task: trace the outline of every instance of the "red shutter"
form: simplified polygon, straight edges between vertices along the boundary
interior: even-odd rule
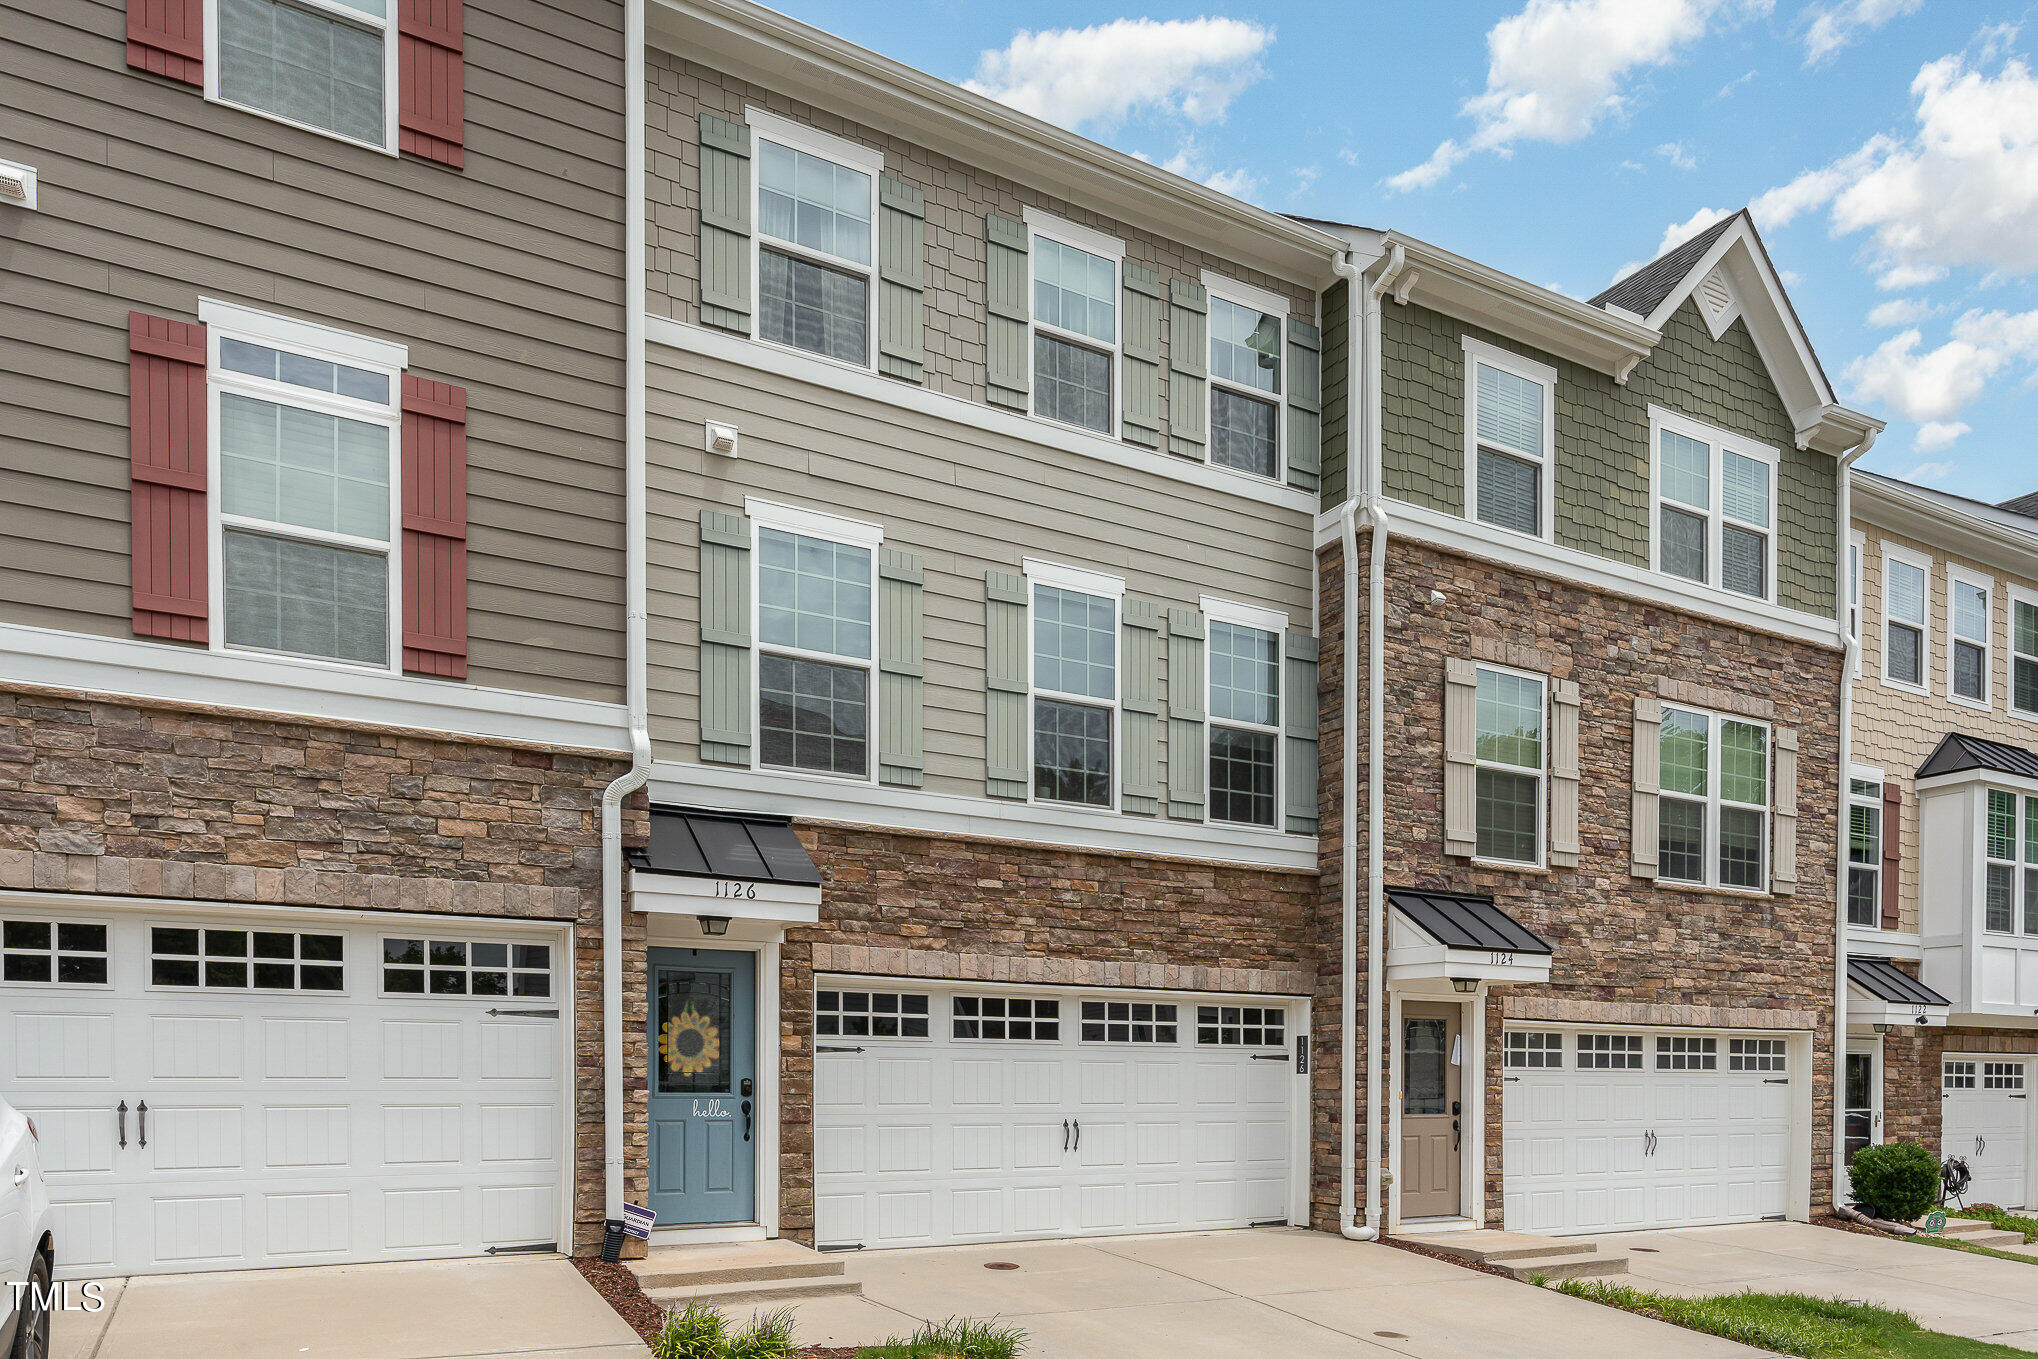
[[[399,107],[400,151],[459,168],[464,164],[464,117],[463,0],[399,0]]]
[[[1901,865],[1901,823],[1902,789],[1896,781],[1886,781],[1883,785],[1882,841],[1883,853],[1881,889],[1881,926],[1886,929],[1896,929],[1900,927],[1899,872]]]
[[[204,326],[130,312],[131,547],[132,625],[135,635],[201,643],[207,641],[208,580],[206,339]]]
[[[203,20],[204,0],[127,0],[127,63],[132,67],[194,85],[203,86]]]
[[[467,673],[466,446],[466,389],[424,380],[405,374],[402,387],[402,575],[403,668],[409,672],[464,679]]]

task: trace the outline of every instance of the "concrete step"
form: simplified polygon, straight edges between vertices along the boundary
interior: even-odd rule
[[[1998,1249],[2021,1248],[2025,1244],[2023,1234],[1994,1228],[1981,1224],[1980,1230],[1954,1232],[1950,1224],[1943,1236],[1961,1243]]]
[[[1596,1253],[1592,1254],[1565,1253],[1538,1256],[1518,1257],[1490,1262],[1520,1279],[1529,1280],[1538,1276],[1550,1280],[1573,1278],[1619,1276],[1628,1273],[1629,1257],[1625,1254]]]
[[[823,1254],[792,1241],[772,1240],[760,1242],[653,1248],[644,1258],[626,1262],[647,1293],[654,1289],[681,1289],[766,1281],[835,1278],[845,1274],[845,1263],[840,1257]]]
[[[689,1301],[728,1308],[750,1305],[774,1305],[798,1302],[820,1297],[862,1294],[861,1281],[837,1276],[744,1281],[697,1286],[645,1288],[646,1297],[663,1308],[682,1307]]]
[[[1592,1256],[1598,1249],[1596,1242],[1585,1238],[1560,1238],[1482,1229],[1477,1230],[1408,1237],[1426,1248],[1479,1262],[1503,1265],[1515,1259]]]

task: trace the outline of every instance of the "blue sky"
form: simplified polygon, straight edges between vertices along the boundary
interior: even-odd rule
[[[1969,0],[1458,0],[1416,5],[1068,0],[774,0],[793,16],[1276,210],[1397,228],[1581,298],[1722,213],[1749,204],[1842,400],[1892,422],[1864,466],[1993,501],[2038,488],[2038,164],[2038,24],[2027,23],[2038,5]]]

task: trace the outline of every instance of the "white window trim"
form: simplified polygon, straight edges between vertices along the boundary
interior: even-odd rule
[[[1277,340],[1280,378],[1277,390],[1271,393],[1217,377],[1211,357],[1215,342],[1214,326],[1206,323],[1206,437],[1214,437],[1215,394],[1220,389],[1273,405],[1275,413],[1274,434],[1274,472],[1267,476],[1237,468],[1223,469],[1258,480],[1285,484],[1288,385],[1292,382],[1287,353],[1287,325],[1292,309],[1287,298],[1205,269],[1201,277],[1208,297],[1280,317],[1281,334]]]
[[[1707,521],[1706,578],[1703,582],[1673,577],[1719,598],[1752,599],[1774,605],[1779,597],[1777,574],[1780,488],[1779,481],[1780,454],[1775,448],[1652,404],[1650,408],[1650,521],[1651,569],[1658,575],[1668,575],[1661,563],[1661,515],[1665,502],[1661,485],[1661,437],[1665,429],[1707,444],[1710,448],[1709,477],[1709,505],[1703,512]],[[1724,511],[1723,455],[1728,452],[1768,465],[1768,523],[1760,526],[1727,517]],[[1764,594],[1756,597],[1724,587],[1722,567],[1724,528],[1729,526],[1762,533],[1765,541]],[[1699,513],[1698,507],[1668,501],[1671,506],[1685,513]]]
[[[207,393],[207,493],[208,651],[217,653],[278,658],[346,673],[402,676],[402,380],[408,347],[228,304],[201,299],[199,313],[206,330]],[[388,538],[382,541],[231,515],[223,510],[221,395],[226,392],[384,427],[389,431]],[[227,645],[223,536],[228,529],[382,555],[387,573],[385,664],[379,666],[326,657]],[[220,359],[222,341],[228,338],[378,372],[389,381],[389,400],[382,405],[223,369]]]
[[[284,0],[309,12],[346,21],[365,30],[382,32],[384,54],[383,87],[384,143],[379,145],[256,107],[224,98],[219,91],[221,64],[219,49],[219,0],[204,0],[203,71],[204,99],[250,115],[347,144],[395,157],[399,156],[399,108],[401,100],[398,51],[397,0],[389,0],[389,13],[381,19],[332,0]]]
[[[1284,612],[1203,595],[1199,604],[1205,618],[1204,704],[1205,748],[1205,822],[1210,825],[1279,832],[1285,825],[1286,742],[1285,737],[1286,672],[1288,615]],[[1212,698],[1213,691],[1209,650],[1209,627],[1216,622],[1272,633],[1276,645],[1276,721],[1270,725],[1216,718]],[[1209,774],[1212,757],[1211,732],[1220,725],[1274,736],[1274,805],[1272,821],[1265,825],[1221,819],[1209,813],[1215,801],[1214,781]]]
[[[1541,764],[1534,772],[1537,779],[1535,846],[1537,855],[1530,862],[1473,855],[1472,863],[1504,869],[1544,868],[1547,862],[1551,695],[1551,677],[1538,672],[1480,661],[1475,663],[1474,765],[1475,773],[1475,833],[1476,829],[1476,770],[1486,768],[1517,775],[1530,772],[1526,767],[1481,759],[1477,753],[1476,672],[1485,671],[1534,680],[1541,689]]]
[[[2038,653],[2019,653],[2016,648],[2016,611],[2019,604],[2038,610],[2038,592],[2024,587],[2012,581],[2005,584],[2008,603],[2006,622],[2006,643],[2008,650],[2006,673],[2005,708],[2010,716],[2028,721],[2038,721],[2038,709],[2019,708],[2016,703],[2016,662],[2021,657],[2038,663]]]
[[[1026,293],[1028,321],[1027,358],[1029,383],[1028,410],[1029,417],[1060,428],[1075,429],[1116,441],[1122,437],[1123,375],[1124,268],[1125,244],[1121,240],[1028,206],[1022,213],[1028,233]],[[1108,344],[1095,338],[1040,321],[1035,304],[1034,262],[1037,254],[1033,241],[1042,237],[1109,260],[1113,268],[1112,296],[1113,336]],[[1110,365],[1109,430],[1096,431],[1039,413],[1039,377],[1034,366],[1034,334],[1041,334],[1088,350],[1106,352]]]
[[[1553,539],[1555,423],[1557,373],[1556,368],[1467,335],[1462,338],[1465,361],[1463,388],[1465,520],[1512,535],[1548,542]],[[1538,512],[1539,533],[1530,535],[1480,519],[1478,512],[1478,453],[1480,442],[1477,425],[1477,367],[1481,363],[1543,387],[1543,453],[1539,456],[1496,440],[1484,441],[1498,452],[1538,466],[1539,499]]]
[[[880,244],[880,181],[884,168],[883,152],[815,129],[752,105],[745,110],[745,120],[751,131],[753,160],[749,180],[750,243],[748,267],[752,312],[750,320],[751,338],[774,349],[795,353],[836,367],[859,371],[874,371],[877,363],[879,286],[877,272]],[[761,180],[759,143],[769,141],[870,176],[870,245],[867,265],[763,234],[760,208]],[[857,274],[865,279],[866,315],[866,352],[862,363],[852,363],[827,355],[765,339],[762,335],[761,256],[768,240],[770,249],[844,273]]]
[[[2005,785],[1988,785],[1983,792],[1981,806],[1981,855],[1983,867],[1980,925],[1983,933],[2005,938],[2031,940],[2038,939],[2038,932],[2027,931],[2027,870],[2038,870],[2038,861],[2025,858],[2029,850],[2026,838],[2026,802],[2038,801],[2038,795]],[[2001,792],[2012,799],[2013,841],[2011,859],[1998,859],[1989,854],[1987,817],[1989,793]],[[1987,923],[1987,868],[1992,865],[2008,866],[2011,870],[2012,885],[2010,926],[2007,931],[1991,929]]]
[[[1880,610],[1882,630],[1881,682],[1886,688],[1927,696],[1931,693],[1932,583],[1934,573],[1932,558],[1883,539],[1878,546],[1882,561]],[[1922,601],[1923,618],[1914,624],[1908,619],[1894,619],[1889,608],[1891,574],[1888,566],[1893,560],[1918,569],[1923,575]],[[1894,623],[1909,627],[1914,626],[1920,631],[1920,682],[1914,683],[1894,678],[1889,669],[1891,650],[1889,643],[1890,627]]]
[[[880,771],[879,653],[881,633],[882,598],[879,571],[879,551],[884,537],[881,526],[800,507],[749,497],[745,501],[745,513],[751,526],[749,572],[751,657],[749,707],[752,734],[750,770],[841,784],[877,784]],[[761,533],[767,529],[867,550],[870,562],[871,640],[869,657],[862,659],[763,643],[761,628]],[[860,666],[866,673],[866,771],[860,775],[769,765],[762,761],[761,669],[765,651],[795,659],[846,667]]]
[[[1689,889],[1710,889],[1752,895],[1769,895],[1772,884],[1772,841],[1776,799],[1774,729],[1770,722],[1730,713],[1721,713],[1682,703],[1664,703],[1664,713],[1675,711],[1707,720],[1707,795],[1702,799],[1662,788],[1657,797],[1687,803],[1703,801],[1707,811],[1703,854],[1705,877],[1700,881],[1662,876],[1663,883]],[[1759,805],[1724,799],[1724,757],[1721,726],[1728,722],[1757,727],[1764,733],[1764,804]],[[1725,884],[1719,880],[1719,856],[1723,826],[1722,809],[1759,810],[1762,816],[1760,883],[1756,886]]]
[[[1857,679],[1862,676],[1865,662],[1865,578],[1867,554],[1866,533],[1861,530],[1854,530],[1849,533],[1848,544],[1851,558],[1848,636],[1855,646],[1851,676]]]
[[[1125,588],[1124,579],[1085,569],[1026,557],[1021,566],[1027,583],[1026,648],[1027,666],[1026,735],[1027,803],[1091,816],[1120,813],[1122,796],[1124,659],[1122,605]],[[1095,697],[1040,689],[1035,680],[1037,591],[1041,586],[1110,599],[1112,607],[1113,693],[1108,703]],[[1111,757],[1109,805],[1069,802],[1037,796],[1035,701],[1041,697],[1092,708],[1103,708],[1108,712]]]
[[[1856,866],[1851,859],[1851,825],[1842,829],[1849,843],[1844,847],[1848,852],[1846,870],[1849,880],[1855,867],[1863,867],[1875,876],[1877,905],[1876,918],[1865,924],[1849,920],[1847,929],[1882,931],[1880,904],[1886,838],[1892,828],[1885,824],[1886,808],[1882,795],[1883,769],[1853,763],[1848,771],[1847,803],[1850,809],[1856,805],[1873,807],[1876,811],[1877,831],[1875,850],[1871,863]],[[1854,780],[1873,784],[1874,792],[1865,795],[1855,793],[1851,785]],[[1843,884],[1843,906],[1845,898],[1845,888]]]
[[[1994,607],[1996,596],[1995,582],[1991,576],[1948,562],[1945,571],[1947,638],[1944,657],[1946,698],[1950,703],[1978,711],[1991,711],[1993,707]],[[1958,614],[1954,591],[1959,584],[1982,590],[1985,613],[1983,637],[1978,641],[1957,636]],[[1954,671],[1957,647],[1961,643],[1980,646],[1982,652],[1981,697],[1977,699],[1962,696],[1955,692]]]

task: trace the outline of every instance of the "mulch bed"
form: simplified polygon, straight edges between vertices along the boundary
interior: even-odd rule
[[[1861,1234],[1894,1241],[1904,1239],[1873,1227],[1848,1221],[1831,1214],[1822,1214],[1811,1217],[1812,1225],[1821,1226],[1856,1234]]]
[[[597,1257],[574,1256],[571,1261],[587,1281],[648,1346],[653,1344],[664,1318],[665,1309],[645,1295],[634,1273],[624,1264],[603,1262]],[[810,1346],[796,1351],[796,1359],[852,1359],[860,1351],[855,1347],[832,1347]]]
[[[1525,1282],[1499,1266],[1442,1251],[1409,1238],[1383,1235],[1378,1238],[1379,1243],[1446,1263],[1519,1282]]]

